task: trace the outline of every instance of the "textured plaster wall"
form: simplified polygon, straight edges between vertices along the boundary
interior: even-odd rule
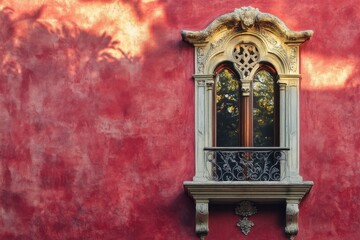
[[[193,82],[193,47],[181,42],[180,29],[200,30],[213,19],[238,7],[250,5],[278,16],[291,28],[297,30],[313,29],[315,36],[303,45],[301,69],[303,75],[301,90],[301,173],[305,180],[314,180],[315,185],[301,206],[298,240],[327,239],[360,239],[360,181],[360,136],[359,127],[360,109],[358,105],[360,92],[359,54],[360,50],[360,1],[234,1],[226,0],[209,2],[205,0],[191,1],[129,0],[2,0],[0,4],[0,233],[0,239],[92,239],[115,240],[170,239],[187,240],[194,239],[194,206],[182,191],[182,181],[191,179],[194,171]],[[254,239],[284,239],[284,206],[259,206],[259,214],[252,217],[255,225],[246,239],[235,226],[237,219],[233,206],[211,206],[209,240]]]

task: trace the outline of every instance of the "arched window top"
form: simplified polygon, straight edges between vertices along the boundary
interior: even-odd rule
[[[279,74],[299,74],[299,45],[304,42],[310,39],[313,33],[311,30],[303,31],[292,31],[278,18],[270,14],[260,12],[258,9],[250,7],[243,7],[231,13],[223,15],[217,18],[207,27],[200,31],[182,31],[183,40],[194,45],[196,49],[196,74],[212,74],[216,66],[220,63],[226,61],[230,61],[238,64],[245,78],[254,73],[252,68],[253,62],[268,62],[272,64]],[[240,56],[244,57],[243,51],[248,51],[250,59],[247,67],[242,65]]]
[[[252,90],[252,98],[253,138],[253,145],[261,147],[270,146],[279,146],[279,86],[277,82],[278,77],[275,69],[269,65],[261,64],[254,76]]]
[[[234,69],[231,63],[226,62],[219,65],[214,72],[215,76],[214,93],[215,93],[214,106],[214,116],[216,124],[214,133],[215,137],[214,141],[217,146],[240,146],[241,142],[240,133],[240,125],[241,107],[240,105],[241,97],[240,93],[241,85],[240,77]]]
[[[237,71],[234,69],[233,64],[233,63],[229,61],[224,61],[226,62],[222,62],[218,64],[214,71],[215,76],[216,75],[225,70],[225,69],[230,72],[232,73],[230,74],[238,75]]]
[[[277,72],[275,68],[271,63],[265,62],[260,62],[259,65],[259,69],[258,67],[257,72],[261,71],[265,71],[270,72],[268,73],[274,76],[278,75],[277,74]]]
[[[269,28],[277,35],[282,37],[284,41],[296,43],[301,43],[309,40],[313,33],[313,30],[299,31],[295,31],[291,30],[287,27],[285,23],[275,16],[268,13],[261,13],[257,8],[250,7],[244,7],[234,10],[234,12],[222,15],[217,18],[210,24],[204,29],[200,31],[192,31],[184,30],[181,32],[183,40],[192,44],[203,44],[209,42],[211,38],[219,32],[225,29],[230,30],[236,28],[240,29],[245,32],[250,30],[255,27],[265,27]]]

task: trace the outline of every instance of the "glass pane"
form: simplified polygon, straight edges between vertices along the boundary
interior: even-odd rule
[[[253,145],[256,147],[267,147],[275,145],[274,116],[275,109],[274,84],[274,77],[269,71],[265,70],[260,70],[255,76],[253,86]]]
[[[230,69],[225,68],[218,73],[216,84],[216,112],[217,146],[227,147],[230,146],[239,146],[240,144],[239,119],[240,119],[239,100],[239,81],[235,73],[233,73]]]

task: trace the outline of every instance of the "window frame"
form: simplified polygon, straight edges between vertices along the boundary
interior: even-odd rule
[[[214,74],[213,96],[213,105],[211,111],[213,111],[213,142],[213,146],[218,146],[225,147],[218,144],[218,118],[217,114],[218,108],[216,98],[217,100],[217,83],[219,80],[219,74],[225,69],[226,69],[236,76],[236,81],[238,81],[238,98],[239,98],[238,102],[239,114],[238,124],[239,137],[238,135],[239,147],[241,144],[241,138],[242,134],[241,121],[242,114],[243,108],[242,110],[241,88],[240,74],[232,67],[230,63],[220,63],[218,67],[215,69]]]
[[[196,232],[200,238],[204,240],[208,232],[208,203],[237,203],[243,200],[250,200],[263,203],[272,202],[286,202],[286,223],[285,232],[293,239],[298,231],[298,220],[299,204],[301,200],[313,185],[313,181],[304,181],[300,175],[299,138],[299,99],[300,63],[299,49],[301,44],[310,39],[314,31],[292,31],[278,18],[270,14],[260,12],[257,8],[249,7],[242,7],[230,13],[218,17],[204,29],[199,31],[182,31],[182,39],[195,47],[195,73],[193,77],[195,81],[195,174],[192,181],[184,181],[184,189],[195,201],[196,209]],[[214,133],[214,71],[219,64],[226,61],[235,62],[233,54],[235,47],[239,44],[252,44],[256,46],[259,52],[258,63],[270,63],[278,73],[279,95],[279,147],[285,149],[289,149],[286,162],[281,164],[281,176],[279,182],[264,182],[240,181],[226,182],[212,181],[207,170],[208,164],[203,150],[213,146]],[[251,70],[251,74],[243,76],[241,80],[241,89],[243,93],[249,94],[252,81],[251,76],[257,71],[256,67]]]
[[[275,68],[268,63],[258,63],[256,70],[251,78],[251,83],[249,95],[245,96],[241,90],[242,83],[241,80],[241,74],[238,73],[239,69],[237,69],[235,65],[230,62],[224,62],[218,64],[214,71],[213,100],[213,129],[212,127],[213,135],[213,146],[224,147],[229,147],[224,145],[219,144],[217,135],[219,130],[218,127],[218,108],[217,97],[218,95],[217,90],[219,78],[219,74],[226,69],[235,77],[239,84],[238,93],[238,110],[239,108],[238,130],[239,134],[238,139],[239,143],[236,147],[260,147],[255,145],[254,141],[255,139],[254,133],[255,129],[254,124],[254,88],[256,76],[260,71],[266,71],[271,75],[273,87],[274,112],[272,117],[274,122],[273,133],[273,145],[263,146],[262,147],[274,147],[279,146],[279,130],[280,126],[279,121],[279,94],[280,88],[277,82],[278,76]],[[246,101],[244,98],[250,98]]]

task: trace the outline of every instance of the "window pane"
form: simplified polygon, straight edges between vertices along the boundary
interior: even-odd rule
[[[217,146],[239,146],[240,144],[239,119],[240,119],[239,100],[239,81],[236,74],[230,70],[224,67],[218,74],[216,84],[216,112]]]
[[[256,73],[254,80],[253,89],[253,145],[256,147],[266,147],[275,145],[274,117],[275,108],[274,85],[274,77],[269,71],[265,70],[261,70]]]

